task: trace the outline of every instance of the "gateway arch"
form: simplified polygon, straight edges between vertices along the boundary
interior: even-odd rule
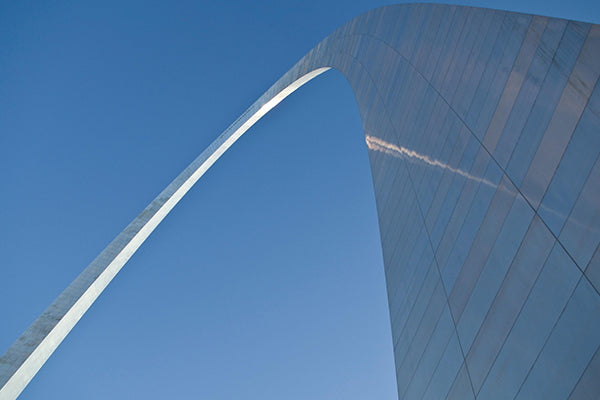
[[[0,399],[15,399],[94,301],[153,230],[205,171],[252,125],[298,87],[329,69],[339,70],[351,84],[361,114],[372,171],[382,244],[399,398],[591,399],[600,397],[600,93],[600,25],[479,8],[425,4],[381,7],[356,17],[327,37],[290,69],[149,204],[67,288],[0,358]]]

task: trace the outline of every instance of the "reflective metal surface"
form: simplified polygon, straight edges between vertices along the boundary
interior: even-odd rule
[[[0,360],[0,398],[14,398],[148,234],[197,179],[236,138],[298,86],[329,67],[339,70],[351,83],[361,114],[371,163],[381,235],[400,398],[542,398],[600,398],[600,98],[600,26],[537,16],[457,6],[411,4],[378,8],[355,18],[318,44],[260,98],[120,235]]]

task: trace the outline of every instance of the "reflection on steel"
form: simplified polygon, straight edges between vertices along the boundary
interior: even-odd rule
[[[429,166],[445,169],[447,169],[453,173],[461,176],[492,187],[497,189],[497,185],[483,178],[479,177],[473,176],[467,172],[460,169],[454,168],[436,159],[431,159],[429,156],[418,153],[416,151],[407,149],[401,146],[398,146],[372,136],[366,135],[366,143],[369,150],[382,152],[392,156],[401,158],[403,157],[410,161],[423,162]]]
[[[139,246],[196,181],[249,127],[298,87],[331,67],[343,73],[354,90],[367,138],[383,249],[399,398],[537,398],[600,398],[600,88],[600,26],[538,16],[466,7],[412,4],[379,8],[354,18],[321,42],[284,75],[190,165],[92,262],[0,359],[0,400],[16,397]]]

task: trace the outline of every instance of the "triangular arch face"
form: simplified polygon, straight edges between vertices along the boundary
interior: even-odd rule
[[[198,179],[251,125],[302,84],[331,68],[341,71],[352,86],[361,114],[368,147],[377,204],[390,311],[399,398],[579,398],[598,395],[600,376],[600,249],[600,89],[600,26],[525,14],[466,7],[412,4],[379,8],[354,18],[321,42],[280,79],[168,186],[94,261],[0,359],[0,398],[15,398],[137,248]]]

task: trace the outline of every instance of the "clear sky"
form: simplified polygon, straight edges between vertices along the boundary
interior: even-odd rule
[[[280,104],[234,145],[197,184],[128,263],[25,390],[22,399],[148,399],[181,398],[236,399],[395,399],[396,393],[391,336],[375,206],[362,127],[352,92],[341,74],[334,71],[317,78]],[[112,2],[1,2],[0,12],[0,354],[5,350],[97,254],[190,162],[250,104],[319,41],[352,17],[390,1],[280,1],[242,2]],[[598,1],[510,1],[462,3],[597,22],[600,18]]]

